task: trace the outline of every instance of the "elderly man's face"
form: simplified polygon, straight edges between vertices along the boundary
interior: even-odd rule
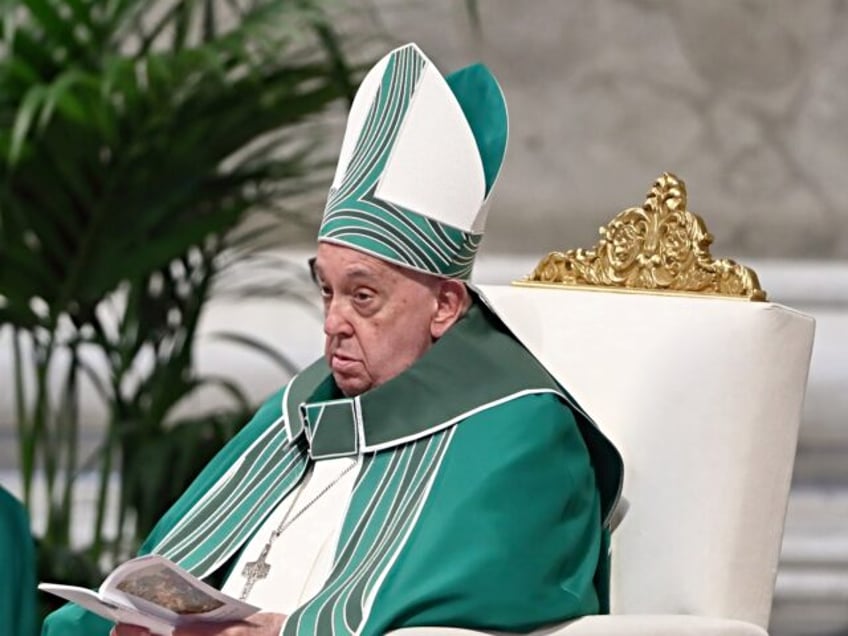
[[[444,331],[441,324],[440,295],[442,281],[438,278],[404,269],[350,248],[321,242],[318,247],[315,269],[324,304],[325,355],[339,389],[348,397],[358,395],[387,381],[403,371],[419,358]]]

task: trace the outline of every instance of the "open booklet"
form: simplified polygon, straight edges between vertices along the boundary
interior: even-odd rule
[[[256,607],[230,597],[204,583],[164,557],[149,555],[136,558],[122,564],[107,577],[96,592],[80,587],[47,583],[40,583],[38,588],[72,602],[109,620],[141,626],[158,635],[170,636],[176,626],[194,622],[217,622],[242,620],[261,610]]]

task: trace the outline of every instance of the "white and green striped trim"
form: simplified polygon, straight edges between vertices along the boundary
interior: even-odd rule
[[[422,73],[428,62],[414,46],[405,46],[390,55],[377,93],[372,102],[341,183],[330,192],[318,236],[319,241],[345,245],[408,268],[445,277],[468,279],[482,235],[464,231],[427,217],[424,210],[411,210],[379,198],[376,191],[404,122]]]
[[[252,443],[242,456],[174,527],[150,551],[168,558],[201,579],[213,572],[231,557],[253,533],[267,515],[303,477],[308,464],[305,439],[289,444],[282,417]]]
[[[453,428],[404,446],[393,452],[366,455],[352,495],[331,574],[323,590],[289,617],[282,633],[286,636],[352,635],[358,633],[364,624],[382,582],[402,549],[426,501],[454,433]]]

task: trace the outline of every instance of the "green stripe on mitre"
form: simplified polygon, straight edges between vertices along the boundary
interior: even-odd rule
[[[403,47],[390,55],[341,181],[329,194],[318,239],[348,246],[411,269],[440,276],[469,280],[474,260],[482,235],[465,231],[427,217],[427,210],[410,210],[376,197],[376,191],[405,120],[427,60],[413,47]],[[505,146],[506,110],[497,83],[484,67],[478,65],[452,74],[454,86],[448,85],[456,94],[482,156],[487,194],[497,174]],[[479,106],[468,103],[478,89],[483,100]],[[492,107],[495,111],[486,119],[481,111]],[[499,139],[501,158],[495,159]],[[486,132],[484,126],[494,126],[497,130]]]
[[[485,175],[486,193],[488,195],[497,178],[504,159],[508,136],[508,117],[505,100],[499,84],[487,67],[478,63],[458,70],[448,75],[445,79],[456,98],[469,124],[479,151]]]
[[[425,217],[409,210],[400,210],[394,205],[391,211],[369,206],[369,210],[363,209],[338,210],[325,215],[317,240],[346,246],[409,269],[444,277],[466,280],[470,278],[475,256],[483,235],[468,233]]]
[[[339,226],[349,223],[354,227],[358,227],[356,219],[369,215],[373,216],[376,223],[389,214],[392,206],[374,197],[374,191],[380,179],[407,113],[410,102],[425,62],[423,58],[412,47],[406,47],[390,55],[382,76],[379,88],[372,102],[341,182],[335,190],[331,192],[324,212],[324,219],[319,234],[319,239]]]
[[[337,209],[356,208],[361,200],[374,186],[382,175],[407,113],[425,61],[413,48],[405,47],[390,56],[383,74],[378,91],[374,98],[346,169],[344,177],[335,194],[331,194],[325,214]]]

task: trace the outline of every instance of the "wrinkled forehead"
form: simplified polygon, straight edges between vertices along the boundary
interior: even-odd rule
[[[322,241],[318,246],[316,254],[309,262],[312,276],[316,282],[365,282],[397,285],[410,284],[429,286],[438,282],[440,277],[415,271],[395,264],[356,249]]]
[[[315,280],[338,280],[345,279],[371,281],[375,282],[395,280],[405,275],[403,268],[361,251],[344,246],[323,242],[318,245],[315,257],[309,261]]]

